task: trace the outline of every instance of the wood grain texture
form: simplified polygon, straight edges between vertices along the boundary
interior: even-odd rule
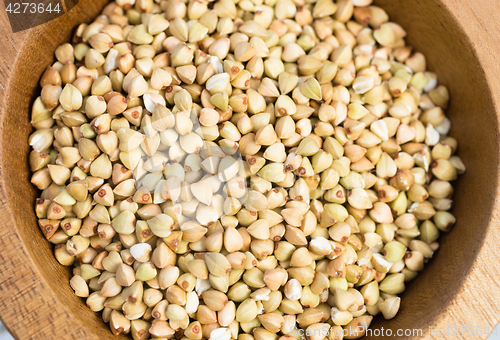
[[[29,113],[39,80],[47,65],[54,61],[53,52],[59,44],[70,40],[74,27],[81,22],[88,22],[98,14],[106,1],[87,1],[63,17],[44,25],[20,33],[12,34],[3,7],[0,12],[0,124],[1,128],[0,159],[0,204],[1,208],[0,231],[0,314],[3,322],[16,339],[98,339],[115,338],[97,315],[89,310],[81,299],[76,297],[67,283],[70,276],[68,269],[58,265],[52,254],[52,246],[41,239],[41,235],[33,211],[35,192],[28,184],[30,177],[26,158],[28,154],[27,139],[30,132]],[[128,339],[124,336],[117,338]]]
[[[428,335],[429,327],[444,330],[449,326],[471,326],[492,329],[500,320],[499,271],[497,264],[500,256],[497,249],[500,238],[498,229],[499,221],[498,162],[500,92],[499,65],[500,39],[499,25],[493,14],[498,12],[500,6],[497,1],[421,1],[387,0],[375,2],[388,11],[391,18],[408,30],[408,43],[427,56],[428,68],[438,74],[439,80],[449,87],[452,100],[448,114],[453,124],[451,135],[459,140],[459,154],[467,165],[467,172],[457,183],[453,213],[457,216],[458,222],[453,231],[441,239],[441,248],[423,273],[411,284],[402,301],[401,311],[395,320],[375,322],[374,326],[396,329],[424,329],[424,339],[436,338]],[[438,338],[458,339],[450,335]],[[477,340],[488,336],[472,336]]]
[[[375,0],[376,4],[387,10],[392,20],[402,25],[408,32],[408,42],[426,55],[430,70],[437,72],[441,81],[449,87],[452,98],[449,114],[453,123],[452,135],[459,140],[459,153],[468,167],[467,173],[457,183],[454,212],[458,219],[455,230],[441,239],[441,248],[421,275],[409,285],[404,295],[400,313],[393,321],[375,320],[372,326],[394,329],[424,329],[424,339],[429,339],[428,328],[456,326],[494,327],[500,319],[500,277],[498,245],[500,241],[499,221],[500,217],[499,182],[500,48],[500,25],[495,17],[500,8],[496,0],[471,1],[448,0]],[[52,254],[51,246],[42,238],[33,211],[35,193],[29,182],[27,139],[31,129],[29,122],[29,108],[38,90],[37,83],[46,66],[53,61],[53,52],[58,44],[69,40],[73,29],[79,22],[87,22],[96,16],[105,1],[81,0],[78,6],[64,17],[26,32],[12,34],[0,1],[0,266],[0,317],[16,339],[116,339],[95,314],[90,311],[80,299],[74,296],[68,284],[69,271],[58,264]],[[462,337],[439,336],[443,339],[458,339]],[[397,339],[414,339],[418,338],[401,336]],[[487,336],[471,337],[479,340]]]

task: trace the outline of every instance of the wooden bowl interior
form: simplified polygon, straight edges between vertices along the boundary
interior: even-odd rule
[[[420,276],[410,284],[404,296],[400,313],[393,321],[376,318],[372,326],[396,329],[426,328],[437,320],[463,285],[463,281],[473,265],[487,230],[497,185],[496,178],[498,160],[497,119],[491,95],[473,48],[453,16],[439,0],[412,1],[398,0],[375,0],[376,4],[387,10],[391,19],[404,27],[408,33],[407,41],[427,57],[428,69],[438,74],[440,82],[448,86],[451,94],[451,106],[448,112],[453,124],[451,135],[459,140],[459,154],[467,166],[467,173],[457,182],[454,211],[458,221],[453,232],[441,238],[441,248]],[[27,37],[18,58],[7,98],[7,109],[1,118],[3,127],[0,139],[1,154],[0,167],[3,174],[9,207],[24,245],[19,251],[29,258],[33,275],[25,279],[41,281],[35,290],[23,292],[28,296],[26,306],[3,315],[4,320],[17,320],[25,326],[21,329],[12,322],[8,322],[8,327],[17,338],[53,338],[54,334],[63,339],[116,339],[99,317],[88,309],[83,301],[75,296],[69,286],[70,271],[57,263],[53,256],[51,245],[45,241],[38,227],[33,210],[36,193],[29,182],[30,174],[27,162],[29,151],[27,139],[31,131],[29,120],[30,105],[39,92],[38,82],[46,66],[54,61],[53,52],[60,43],[70,41],[74,27],[81,22],[88,22],[96,16],[107,0],[81,0],[78,6],[65,16],[33,30]],[[29,299],[42,299],[51,306],[50,322],[38,323],[37,312],[29,309]],[[21,264],[13,262],[11,266],[13,271]],[[30,317],[34,324],[22,321]]]
[[[104,324],[100,316],[90,311],[83,300],[75,296],[68,283],[72,273],[68,268],[60,265],[53,256],[53,246],[42,238],[33,210],[34,200],[38,193],[29,183],[31,174],[26,160],[30,151],[27,145],[27,139],[32,128],[29,121],[31,105],[40,92],[39,81],[46,67],[55,61],[54,54],[56,47],[62,43],[71,41],[74,30],[80,23],[89,23],[97,16],[108,0],[86,0],[80,2],[78,6],[65,15],[42,26],[31,29],[20,51],[7,100],[8,105],[3,118],[4,128],[1,139],[3,176],[6,184],[5,190],[11,199],[8,203],[26,249],[22,249],[33,262],[34,276],[27,279],[43,281],[44,288],[39,291],[27,292],[33,298],[48,298],[47,303],[54,305],[48,323],[28,329],[20,329],[14,324],[6,324],[16,338],[23,339],[31,338],[36,333],[44,334],[46,339],[52,339],[56,334],[68,339],[116,339],[109,330],[109,326]],[[26,318],[31,311],[27,310],[22,312]],[[128,336],[120,336],[119,339],[128,339]],[[7,315],[2,315],[5,320],[10,319]],[[15,270],[15,264],[11,267]]]
[[[439,81],[450,89],[451,102],[447,114],[453,123],[450,135],[458,140],[458,154],[467,166],[467,171],[455,184],[453,213],[457,219],[457,223],[451,233],[444,235],[440,239],[440,248],[423,272],[407,286],[398,316],[392,320],[376,319],[372,326],[394,329],[423,329],[427,331],[429,326],[438,321],[455,296],[463,287],[463,283],[476,261],[476,256],[484,242],[486,232],[489,226],[497,190],[498,138],[498,119],[492,97],[472,44],[459,26],[454,16],[441,1],[430,0],[422,1],[388,0],[375,0],[375,3],[387,11],[391,19],[404,27],[408,31],[407,43],[426,56],[429,70],[437,73]],[[464,325],[469,320],[462,320]]]

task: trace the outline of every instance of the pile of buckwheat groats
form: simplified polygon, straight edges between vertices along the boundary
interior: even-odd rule
[[[355,339],[364,335],[373,317],[380,313],[389,320],[397,314],[406,282],[414,279],[439,247],[438,234],[449,231],[456,221],[451,213],[453,182],[466,168],[456,153],[457,140],[447,136],[451,125],[444,113],[449,101],[448,89],[438,83],[436,74],[426,70],[426,58],[405,44],[405,31],[369,0],[214,0],[118,0],[107,5],[93,23],[78,26],[72,42],[57,47],[55,63],[46,70],[40,82],[43,91],[33,104],[30,164],[33,175],[31,181],[42,192],[35,205],[41,231],[55,247],[55,256],[62,265],[73,266],[72,289],[109,324],[113,334],[130,333],[133,339],[290,340],[306,335],[309,340]]]

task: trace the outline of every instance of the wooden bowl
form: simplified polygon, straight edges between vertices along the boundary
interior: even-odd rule
[[[472,1],[438,0],[375,0],[376,4],[386,9],[392,20],[402,25],[408,32],[408,43],[426,55],[430,70],[437,72],[440,81],[449,87],[452,99],[449,115],[453,123],[452,135],[459,140],[459,153],[467,166],[467,172],[457,183],[454,212],[459,222],[453,231],[441,238],[441,248],[420,276],[407,287],[399,315],[392,321],[375,320],[372,327],[391,329],[396,336],[398,330],[422,329],[424,336],[397,336],[401,339],[429,338],[429,328],[440,327],[442,339],[457,339],[451,327],[448,335],[442,335],[447,327],[474,326],[475,339],[487,338],[484,330],[493,328],[500,319],[499,258],[497,248],[500,243],[498,190],[500,83],[500,29],[494,14],[499,10],[494,0]],[[12,34],[3,7],[0,16],[0,176],[0,317],[11,333],[18,339],[115,339],[98,315],[90,311],[82,300],[74,295],[68,283],[70,271],[57,263],[52,254],[52,247],[41,235],[33,210],[36,193],[31,185],[27,161],[29,150],[27,139],[31,130],[29,119],[30,106],[40,90],[37,84],[46,66],[54,61],[53,52],[60,43],[70,41],[73,28],[94,18],[105,4],[106,0],[81,0],[78,6],[57,20],[24,32]]]

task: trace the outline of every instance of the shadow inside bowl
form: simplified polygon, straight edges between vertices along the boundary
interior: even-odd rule
[[[428,69],[438,75],[439,82],[447,86],[450,92],[451,101],[447,114],[452,122],[451,136],[458,140],[458,154],[467,166],[467,171],[455,184],[453,213],[457,219],[457,224],[449,234],[443,234],[439,240],[440,248],[419,276],[407,286],[407,290],[403,293],[401,309],[396,318],[388,321],[377,317],[372,324],[372,328],[399,329],[422,329],[428,332],[428,327],[439,318],[459,291],[463,288],[463,283],[473,266],[480,248],[482,247],[492,213],[497,184],[497,175],[499,159],[498,148],[498,122],[491,93],[473,45],[458,24],[454,17],[440,0],[436,1],[374,0],[374,3],[386,10],[392,20],[400,24],[408,32],[407,43],[426,56]]]
[[[6,279],[0,290],[18,292],[25,305],[21,311],[6,308],[1,318],[9,319],[10,332],[17,338],[26,339],[52,339],[55,334],[62,334],[68,339],[129,339],[128,335],[113,336],[98,314],[91,311],[86,305],[84,300],[75,296],[69,285],[72,270],[59,264],[53,254],[53,245],[46,241],[38,226],[37,220],[34,214],[34,203],[38,193],[30,183],[31,174],[28,163],[29,148],[27,139],[32,130],[30,122],[31,105],[40,92],[39,81],[47,66],[55,61],[54,52],[57,46],[65,42],[71,41],[74,29],[81,23],[90,22],[97,16],[108,1],[81,1],[78,6],[60,18],[30,30],[18,55],[18,59],[12,77],[10,90],[6,99],[6,111],[2,114],[1,153],[2,188],[9,199],[8,205],[15,222],[12,228],[17,228],[23,244],[23,249],[17,249],[23,256],[29,258],[28,264],[33,268],[24,268],[23,278],[26,282],[26,289],[11,286],[10,281]],[[45,310],[50,315],[41,317],[36,310],[30,310],[30,301],[35,299],[44,300]],[[14,262],[6,268],[15,268],[21,264]],[[12,325],[23,325],[26,327],[12,327]],[[32,280],[38,280],[37,284],[33,284]],[[16,286],[21,280],[15,280]],[[9,240],[2,240],[7,245]]]

